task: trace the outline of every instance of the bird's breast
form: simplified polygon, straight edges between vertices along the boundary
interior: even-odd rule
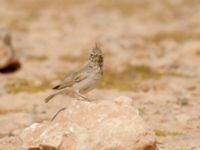
[[[72,87],[77,90],[81,93],[86,93],[95,88],[100,81],[101,81],[102,77],[102,75],[98,73],[99,74],[92,74],[88,75],[88,77],[84,80],[80,81],[82,82],[77,83]]]

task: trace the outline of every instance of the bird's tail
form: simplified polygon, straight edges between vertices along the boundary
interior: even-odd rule
[[[46,102],[44,103],[47,103],[53,98],[57,95],[54,94],[49,95],[47,98],[46,97],[44,101]]]
[[[46,98],[45,97],[45,101],[44,99],[45,103],[47,103],[53,98],[58,95],[63,94],[64,94],[68,91],[65,89],[60,91],[59,91],[50,95]]]
[[[52,88],[52,89],[57,90],[59,90],[65,88],[67,86],[65,84],[61,84],[59,85],[58,85]]]
[[[57,92],[53,94],[49,95],[46,99],[45,97],[45,101],[44,99],[45,103],[47,103],[53,98],[59,94],[61,94],[61,91]]]

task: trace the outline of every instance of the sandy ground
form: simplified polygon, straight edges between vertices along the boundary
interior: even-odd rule
[[[155,132],[159,145],[159,150],[200,150],[200,47],[200,0],[167,0],[159,1],[137,0],[133,1],[129,0],[120,0],[112,1],[100,0],[88,1],[74,0],[60,0],[56,1],[40,0],[20,0],[16,1],[8,0],[0,0],[0,26],[9,28],[13,36],[13,42],[22,66],[19,70],[13,73],[0,73],[0,150],[16,150],[21,149],[21,143],[18,137],[19,133],[26,127],[35,122],[39,122],[47,120],[61,107],[66,104],[73,98],[60,96],[48,104],[44,104],[43,99],[51,93],[50,88],[63,79],[66,74],[79,68],[86,63],[88,51],[96,41],[101,43],[105,59],[105,69],[104,80],[98,88],[87,95],[87,96],[103,100],[107,100],[120,95],[126,95],[133,98],[133,103],[139,110],[141,115],[147,123]]]

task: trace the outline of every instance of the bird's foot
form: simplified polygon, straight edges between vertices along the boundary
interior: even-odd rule
[[[80,100],[87,101],[89,102],[93,100],[92,99],[87,97],[84,95],[78,92],[77,91],[75,96]]]

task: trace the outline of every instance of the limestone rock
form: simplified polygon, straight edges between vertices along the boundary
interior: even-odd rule
[[[20,136],[23,142],[23,150],[32,150],[36,149],[41,150],[84,150],[147,150],[156,150],[156,144],[155,137],[153,133],[138,114],[138,110],[133,107],[131,98],[124,97],[119,97],[111,101],[112,100],[93,102],[75,101],[56,117],[52,122],[42,123],[35,123],[29,127],[24,130]]]
[[[10,34],[7,30],[0,28],[0,70],[3,69],[4,69],[10,66],[11,65],[16,64],[14,65],[18,64],[19,66],[19,63],[16,57],[12,43],[11,35]]]
[[[15,136],[11,137],[13,136],[9,137],[11,136],[7,136],[3,138],[0,138],[0,150],[21,150],[22,149],[21,144],[22,144],[20,138],[18,137],[13,137]]]

